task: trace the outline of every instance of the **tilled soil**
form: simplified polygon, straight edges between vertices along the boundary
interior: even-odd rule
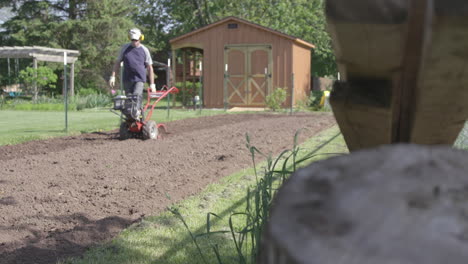
[[[255,114],[222,115],[175,121],[166,124],[170,133],[164,135],[162,139],[145,141],[137,139],[118,141],[116,131],[36,141],[10,146],[0,146],[0,263],[54,263],[60,259],[81,254],[89,247],[113,237],[118,232],[146,215],[153,215],[164,210],[167,206],[199,192],[208,184],[215,182],[222,177],[252,165],[246,145],[245,133],[250,135],[252,145],[266,153],[276,153],[291,148],[295,131],[304,128],[299,137],[300,142],[337,123],[330,113],[316,114],[276,115],[262,113]]]

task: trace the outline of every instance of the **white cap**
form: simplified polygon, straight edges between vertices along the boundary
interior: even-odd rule
[[[140,40],[141,35],[142,35],[140,30],[136,28],[132,28],[134,29],[130,29],[128,33],[130,40]]]

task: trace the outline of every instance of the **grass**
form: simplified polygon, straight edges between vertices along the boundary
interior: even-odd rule
[[[81,111],[68,111],[68,132],[65,132],[65,113],[61,111],[24,111],[0,110],[0,145],[11,145],[33,140],[44,139],[56,137],[75,135],[83,133],[106,131],[117,129],[119,125],[119,117],[111,112],[107,109],[90,109]],[[220,110],[212,110],[204,109],[200,112],[175,109],[171,109],[168,116],[166,109],[155,109],[152,119],[158,122],[165,122],[175,120],[220,114],[226,113]]]
[[[186,263],[242,263],[241,257],[247,263],[252,263],[249,259],[254,252],[250,251],[252,240],[244,239],[242,248],[240,244],[241,232],[246,226],[246,207],[255,205],[250,203],[246,195],[248,189],[255,190],[259,180],[255,175],[269,165],[267,161],[263,161],[252,168],[244,170],[221,179],[218,183],[207,186],[205,190],[199,194],[172,206],[168,211],[156,216],[148,217],[126,229],[117,237],[110,242],[90,250],[80,259],[70,259],[60,262],[73,264],[94,263],[98,264],[117,263],[163,263],[179,264]],[[295,158],[300,159],[314,152],[314,160],[326,157],[325,153],[342,153],[347,151],[344,141],[339,133],[339,129],[335,126],[302,144]],[[236,236],[236,243],[233,242],[233,236]],[[243,254],[240,258],[239,250]]]
[[[468,150],[468,122],[466,122],[464,128],[460,133],[454,145],[455,148],[461,149]]]

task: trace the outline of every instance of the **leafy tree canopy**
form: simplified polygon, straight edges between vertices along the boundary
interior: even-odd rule
[[[135,25],[132,19],[136,9],[130,1],[124,0],[67,0],[63,1],[53,0],[24,0],[10,1],[0,0],[0,6],[9,6],[14,10],[16,15],[3,24],[4,31],[0,33],[0,40],[3,45],[10,45],[27,46],[34,45],[79,50],[81,54],[76,66],[77,78],[77,87],[84,86],[91,86],[97,88],[106,88],[104,77],[109,75],[110,70],[119,48],[126,40],[127,30]]]
[[[57,76],[51,68],[41,66],[36,69],[29,67],[26,68],[19,73],[19,77],[25,85],[26,90],[31,90],[34,94],[34,99],[36,100],[40,89],[47,87],[51,89],[55,88],[55,84],[57,80]],[[33,85],[37,85],[38,89],[33,91]]]
[[[196,29],[214,22],[228,16],[235,16],[282,32],[303,39],[316,45],[313,56],[313,74],[317,76],[336,75],[336,69],[335,60],[331,45],[331,40],[325,29],[326,25],[324,13],[324,0],[240,0],[236,1],[224,0],[154,0],[150,1],[142,1],[146,4],[140,11],[138,17],[139,24],[143,24],[151,29],[151,33],[155,40],[165,40],[156,47],[164,49],[169,39]]]
[[[0,8],[5,7],[11,8],[15,15],[2,24],[0,35],[1,45],[10,45],[29,46],[33,45],[80,50],[81,54],[76,66],[76,87],[107,89],[106,80],[110,72],[120,46],[127,41],[127,29],[138,26],[146,36],[145,44],[152,51],[169,51],[169,39],[209,24],[228,16],[236,16],[308,41],[316,45],[313,55],[313,72],[315,76],[335,75],[336,69],[330,38],[325,29],[324,0],[158,0],[0,0]],[[5,69],[0,69],[0,75],[4,75]]]

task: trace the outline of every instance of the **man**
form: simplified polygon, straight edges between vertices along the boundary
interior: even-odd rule
[[[112,74],[109,81],[111,87],[115,87],[115,74],[119,71],[121,62],[123,62],[124,67],[123,82],[124,89],[127,96],[132,95],[137,95],[137,104],[140,110],[141,109],[143,89],[146,82],[147,73],[149,77],[151,91],[155,92],[154,76],[152,64],[153,64],[149,51],[141,42],[144,38],[140,30],[136,28],[129,29],[128,36],[131,42],[123,45],[121,49],[118,57],[114,65]]]

